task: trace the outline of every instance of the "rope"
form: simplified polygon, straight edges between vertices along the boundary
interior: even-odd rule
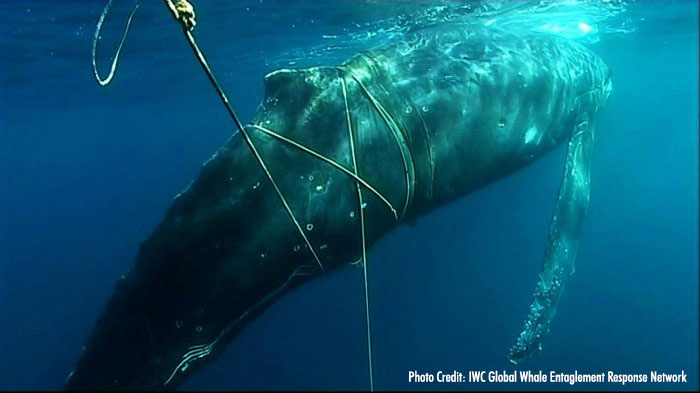
[[[368,365],[369,373],[370,391],[374,391],[373,374],[373,355],[371,341],[371,331],[368,287],[367,266],[366,243],[364,204],[362,196],[362,191],[359,183],[356,183],[358,198],[361,230],[362,252],[362,259],[364,286],[367,336]],[[349,107],[347,98],[346,85],[344,78],[339,73],[344,101],[347,124],[354,175],[358,175],[358,168],[354,145],[354,134],[351,120]]]
[[[366,87],[353,72],[345,67],[338,67],[337,69],[350,75],[354,81],[358,84],[364,94],[385,123],[398,147],[401,156],[404,169],[406,185],[406,196],[404,206],[400,218],[401,220],[406,213],[413,197],[415,177],[413,160],[404,137],[398,126],[393,118],[383,106]]]
[[[325,269],[312,245],[300,225],[297,219],[268,169],[262,157],[258,151],[248,133],[233,109],[228,98],[212,72],[192,33],[193,28],[196,24],[194,10],[192,6],[185,0],[179,0],[174,5],[171,0],[164,0],[174,18],[181,24],[183,32],[189,44],[202,68],[222,101],[235,125],[242,135],[245,142],[252,152],[256,160],[263,170],[288,214],[322,271],[325,272]]]
[[[92,50],[92,63],[94,76],[100,86],[106,86],[111,82],[115,74],[121,51],[128,33],[133,16],[134,17],[135,13],[139,6],[140,1],[136,3],[130,12],[119,44],[115,53],[113,61],[112,60],[110,71],[106,78],[101,78],[98,71],[96,61],[96,57],[97,43],[101,34],[104,21],[112,6],[114,0],[109,0],[109,1],[103,10],[97,24],[93,41]]]
[[[367,336],[370,391],[374,390],[369,298],[364,204],[361,185],[376,195],[392,212],[396,220],[400,219],[393,205],[377,190],[359,176],[357,160],[354,143],[354,135],[348,101],[345,79],[341,72],[349,74],[359,87],[388,127],[400,151],[406,179],[406,198],[401,217],[405,215],[413,195],[415,172],[410,151],[406,152],[407,146],[404,137],[395,120],[352,72],[342,67],[338,67],[344,101],[353,168],[352,172],[334,161],[307,147],[259,125],[251,126],[269,136],[289,144],[351,176],[355,181],[358,198],[361,230],[363,270]],[[308,247],[321,270],[325,270],[318,256],[295,216],[247,131],[237,116],[228,98],[215,77],[192,33],[196,23],[194,7],[186,0],[164,0],[172,16],[181,26],[186,39],[203,70],[219,96],[239,132],[273,187],[284,208]],[[107,77],[103,78],[99,75],[96,63],[96,48],[104,21],[112,6],[114,0],[109,0],[98,21],[93,42],[92,55],[93,72],[98,83],[102,86],[108,85],[113,79],[122,49],[132,21],[140,1],[136,3],[129,15]],[[165,383],[166,386],[183,364],[182,372],[191,361],[208,355],[218,339],[212,344],[192,347],[170,377]]]
[[[398,219],[397,212],[393,205],[377,190],[367,182],[355,173],[351,172],[340,164],[321,154],[297,142],[283,136],[265,127],[253,123],[252,127],[266,134],[293,146],[314,157],[319,159],[336,168],[354,179],[376,195],[391,211],[397,221]]]

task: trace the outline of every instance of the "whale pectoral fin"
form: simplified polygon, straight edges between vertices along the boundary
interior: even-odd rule
[[[577,252],[580,229],[589,202],[591,150],[594,138],[593,126],[586,115],[577,124],[576,129],[569,140],[564,174],[550,227],[542,268],[524,329],[520,334],[510,352],[508,358],[511,363],[517,364],[536,350],[541,348],[541,340],[549,331],[550,324],[556,312],[556,307],[562,293],[566,279],[574,273],[574,263]]]

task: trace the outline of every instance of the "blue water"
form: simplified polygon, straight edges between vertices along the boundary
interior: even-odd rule
[[[590,202],[574,277],[569,281],[544,350],[514,369],[505,358],[524,320],[539,272],[544,246],[563,167],[564,149],[560,148],[526,168],[390,234],[369,252],[369,277],[373,330],[375,385],[377,389],[698,389],[698,5],[691,1],[663,2],[639,1],[600,19],[600,14],[582,12],[596,36],[575,36],[599,54],[613,71],[613,93],[597,120]],[[90,50],[94,26],[103,6],[103,1],[9,1],[0,4],[0,389],[60,389],[120,276],[132,265],[138,246],[161,220],[173,197],[198,175],[201,165],[234,132],[230,121],[161,1],[143,3],[135,19],[114,82],[105,89],[97,87],[90,68]],[[185,382],[184,389],[364,389],[368,388],[362,269],[349,268],[316,280],[283,297],[244,330],[216,361]],[[199,23],[195,34],[243,121],[250,119],[262,97],[262,76],[279,67],[337,63],[359,49],[400,37],[410,19],[396,17],[424,12],[426,6],[405,2],[334,2],[298,4],[281,1],[200,2],[195,1]],[[512,370],[647,373],[653,371],[688,374],[687,384],[478,385],[408,384],[408,371]],[[108,19],[97,57],[104,71],[131,4],[118,1]],[[527,22],[539,26],[545,16],[534,15]]]

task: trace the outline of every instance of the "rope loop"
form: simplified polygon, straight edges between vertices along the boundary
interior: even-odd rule
[[[106,86],[111,82],[115,74],[118,63],[123,45],[128,34],[131,22],[140,3],[140,1],[137,2],[131,10],[128,18],[118,46],[111,64],[110,70],[108,74],[105,78],[101,77],[97,68],[96,59],[97,43],[100,38],[104,21],[112,6],[114,0],[109,0],[109,1],[103,10],[97,24],[95,31],[92,48],[92,63],[94,76],[100,86]]]

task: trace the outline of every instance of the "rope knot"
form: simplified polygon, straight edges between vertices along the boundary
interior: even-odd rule
[[[171,12],[176,20],[182,25],[183,29],[188,31],[192,31],[196,25],[195,15],[194,8],[191,3],[186,0],[176,0],[174,5],[168,1]]]

